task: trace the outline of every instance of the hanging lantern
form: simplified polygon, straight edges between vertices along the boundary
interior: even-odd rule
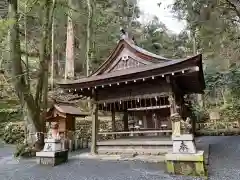
[[[136,83],[136,80],[134,80],[134,83]]]
[[[161,76],[164,77],[164,74]]]
[[[152,75],[152,79],[155,79],[154,75],[153,77]]]
[[[184,74],[184,70],[182,70],[183,75]]]
[[[119,83],[116,84],[119,85]]]
[[[174,72],[172,72],[172,75],[174,75]]]
[[[102,88],[104,88],[104,85],[102,85]]]

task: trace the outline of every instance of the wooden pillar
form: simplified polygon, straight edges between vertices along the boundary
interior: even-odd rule
[[[124,127],[124,131],[128,131],[129,130],[128,127],[128,113],[126,109],[124,112],[123,119]]]
[[[166,78],[166,82],[168,83],[170,87],[169,88],[171,89],[169,93],[169,100],[168,98],[170,105],[170,119],[172,123],[172,135],[175,136],[179,136],[181,133],[181,117],[177,111],[177,106],[175,94],[176,90],[176,84],[174,80],[175,79],[170,78],[170,76],[167,76]]]
[[[98,105],[96,101],[96,92],[93,90],[92,108],[92,134],[91,149],[91,154],[93,154],[93,155],[97,153],[97,141],[98,125]]]
[[[175,98],[173,93],[170,93],[169,95],[170,111],[170,119],[172,123],[172,134],[173,136],[177,136],[181,134],[181,121],[180,123],[181,117],[177,111]]]
[[[112,109],[112,132],[115,132],[116,131],[116,127],[115,116],[115,109]],[[113,137],[113,139],[116,139],[116,134],[114,134]]]

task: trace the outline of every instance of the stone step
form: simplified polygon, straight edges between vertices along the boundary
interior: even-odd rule
[[[165,154],[170,151],[172,150],[172,146],[154,146],[156,145],[150,146],[136,146],[138,145],[132,146],[134,145],[129,146],[125,145],[126,146],[98,146],[97,148],[98,154],[117,154],[121,155],[122,154],[130,154],[147,155],[160,155]]]

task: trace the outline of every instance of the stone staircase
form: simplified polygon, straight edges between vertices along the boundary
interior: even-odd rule
[[[170,140],[159,141],[153,140],[140,141],[128,140],[130,141],[125,140],[123,141],[116,141],[115,143],[110,141],[102,142],[97,143],[97,148],[98,154],[118,155],[125,156],[133,156],[131,157],[138,155],[148,155],[155,156],[164,155],[168,152],[172,150],[172,141]]]

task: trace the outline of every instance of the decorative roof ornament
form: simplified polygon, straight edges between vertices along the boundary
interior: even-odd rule
[[[121,39],[123,39],[133,44],[135,44],[135,41],[133,40],[135,40],[133,36],[131,37],[133,38],[130,37],[128,32],[121,27],[120,28],[120,34],[121,32],[120,36],[121,34]]]

